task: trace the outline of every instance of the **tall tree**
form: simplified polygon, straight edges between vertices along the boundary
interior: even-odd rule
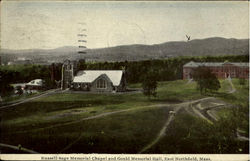
[[[201,66],[201,67],[196,68],[193,73],[193,77],[194,79],[197,83],[198,89],[199,89],[201,94],[204,93],[205,93],[209,90],[210,91],[216,91],[221,87],[220,84],[220,83],[216,76],[209,68]]]
[[[143,93],[146,97],[147,95],[150,100],[151,97],[152,96],[156,97],[157,91],[156,92],[157,88],[157,74],[153,71],[148,72],[146,75],[145,75],[142,83]]]
[[[78,70],[86,70],[87,66],[85,60],[86,59],[80,59],[78,62],[78,68],[77,66]]]

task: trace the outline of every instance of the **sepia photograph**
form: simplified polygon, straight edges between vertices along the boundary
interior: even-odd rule
[[[249,154],[249,1],[243,1],[86,1],[5,1],[1,1],[0,27],[0,154],[161,154]],[[133,159],[124,157],[116,160],[199,161],[212,161],[208,158],[189,158],[182,159],[170,158],[141,158]],[[40,160],[58,160],[58,158],[44,156]],[[93,157],[89,160],[112,160],[112,158],[103,158]]]

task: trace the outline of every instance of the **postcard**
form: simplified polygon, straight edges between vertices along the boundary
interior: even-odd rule
[[[231,161],[249,160],[249,1],[98,1],[1,1],[0,69],[0,160],[57,160],[142,161]]]

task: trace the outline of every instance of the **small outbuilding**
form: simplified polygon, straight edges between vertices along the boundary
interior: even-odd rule
[[[32,90],[39,90],[43,89],[44,85],[44,81],[41,79],[36,79],[29,82],[30,83],[25,84],[25,89]]]

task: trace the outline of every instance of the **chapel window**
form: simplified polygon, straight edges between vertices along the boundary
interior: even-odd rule
[[[100,79],[98,80],[97,81],[97,88],[98,88],[102,89],[107,88],[107,84],[105,80],[104,79]]]

